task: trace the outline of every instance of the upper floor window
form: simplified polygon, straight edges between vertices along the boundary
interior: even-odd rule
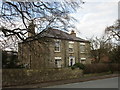
[[[85,48],[85,43],[80,43],[80,53],[85,53],[86,47]]]
[[[74,52],[74,42],[70,41],[69,42],[69,52]]]
[[[55,52],[60,52],[60,43],[61,41],[57,39],[56,41],[55,39]]]

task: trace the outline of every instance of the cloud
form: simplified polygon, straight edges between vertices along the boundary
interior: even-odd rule
[[[77,29],[82,33],[80,34],[76,34],[79,36],[84,38],[88,37],[89,38],[93,36],[96,36],[101,37],[103,35],[105,28],[106,27],[112,25],[118,17],[118,3],[116,2],[86,2],[86,3],[83,7],[82,5],[83,9],[79,9],[77,13],[75,14],[73,14],[71,15],[78,19],[79,22],[77,23],[76,24]],[[113,0],[109,0],[111,1]]]

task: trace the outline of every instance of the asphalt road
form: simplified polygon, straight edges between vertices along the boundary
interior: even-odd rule
[[[85,82],[75,83],[60,85],[46,87],[44,88],[118,88],[118,77],[113,77],[115,78],[111,78],[96,80],[89,81]]]

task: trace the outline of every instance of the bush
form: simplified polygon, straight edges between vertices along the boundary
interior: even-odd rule
[[[85,64],[84,74],[95,73],[109,72],[110,71],[112,73],[116,71],[120,71],[119,67],[118,69],[118,64],[107,64],[99,63],[97,64]]]
[[[109,68],[111,72],[112,73],[118,71],[120,71],[119,64],[115,63],[113,64],[109,64]]]
[[[108,72],[109,71],[109,67],[108,64],[87,64],[85,65],[86,69],[85,67],[84,72],[86,74],[93,73],[97,73]]]
[[[84,64],[80,63],[78,63],[74,64],[72,67],[71,65],[71,69],[79,68],[80,69],[84,70],[85,68]]]

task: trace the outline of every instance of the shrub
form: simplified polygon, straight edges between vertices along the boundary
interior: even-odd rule
[[[80,63],[78,63],[74,64],[72,67],[71,65],[71,69],[79,68],[80,69],[84,70],[85,68],[84,64]]]
[[[87,64],[85,65],[86,69],[85,67],[84,72],[86,74],[93,73],[97,73],[108,72],[109,70],[109,65],[107,64]]]
[[[115,63],[111,64],[109,64],[109,68],[111,72],[112,73],[116,71],[120,71],[119,64]]]

